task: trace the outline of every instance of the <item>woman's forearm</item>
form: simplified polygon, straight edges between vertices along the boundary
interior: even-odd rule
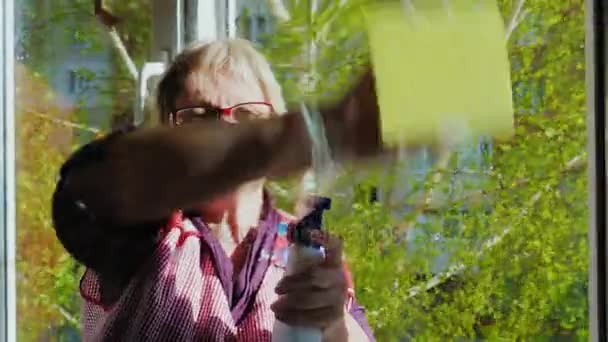
[[[239,125],[232,125],[216,122],[205,125],[170,128],[164,127],[138,131],[119,137],[110,143],[103,159],[73,172],[69,184],[71,192],[76,194],[93,213],[109,213],[114,220],[122,224],[133,223],[166,217],[173,210],[198,204],[230,190],[244,182],[266,176],[281,176],[304,169],[310,164],[310,142],[302,118],[297,114],[289,114],[280,118]]]
[[[247,181],[266,176],[284,176],[307,168],[311,163],[311,143],[303,117],[299,114],[287,114],[282,117],[244,124],[234,125],[218,122],[211,122],[198,126],[185,126],[176,128],[162,127],[137,131],[113,139],[103,157],[70,173],[70,180],[62,183],[72,195],[82,201],[94,215],[103,215],[119,224],[127,224],[164,218],[177,208],[185,208],[206,201]],[[379,128],[379,112],[376,99],[373,75],[369,71],[358,85],[337,106],[322,110],[326,133],[334,158],[341,160],[373,156],[381,152],[382,143]]]

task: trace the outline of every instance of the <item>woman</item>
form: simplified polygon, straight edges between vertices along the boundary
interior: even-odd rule
[[[285,175],[302,170],[310,165],[310,140],[301,115],[297,113],[278,115],[285,111],[280,89],[266,60],[244,40],[226,40],[202,44],[186,50],[176,58],[159,84],[158,101],[163,127],[118,132],[80,148],[64,165],[53,201],[53,215],[58,238],[72,255],[88,268],[79,286],[84,300],[83,329],[86,340],[141,341],[269,341],[275,318],[288,323],[321,328],[327,341],[359,341],[373,338],[363,315],[363,310],[348,293],[348,277],[342,266],[340,240],[326,235],[327,259],[296,275],[284,277],[284,253],[285,237],[278,228],[292,221],[292,217],[274,208],[263,187],[265,177]],[[339,158],[369,155],[378,150],[377,109],[372,81],[369,75],[341,105],[323,112],[331,146]]]

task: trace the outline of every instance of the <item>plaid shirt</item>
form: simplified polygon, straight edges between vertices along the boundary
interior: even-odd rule
[[[101,301],[101,283],[93,271],[87,270],[82,279],[80,290],[84,299],[83,332],[85,341],[270,341],[275,317],[269,306],[277,299],[274,288],[283,275],[286,258],[287,239],[281,234],[277,234],[276,228],[292,219],[273,209],[254,234],[247,235],[253,244],[240,276],[233,284],[229,265],[223,262],[219,244],[200,219],[186,219],[177,212],[163,231],[164,236],[152,260],[138,273],[125,290],[118,301],[109,306],[103,305]],[[349,310],[371,337],[371,333],[362,314],[362,308],[355,304]]]

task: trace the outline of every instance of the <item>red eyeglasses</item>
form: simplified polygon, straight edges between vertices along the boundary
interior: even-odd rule
[[[274,113],[274,108],[270,103],[264,102],[248,102],[238,104],[234,106],[226,108],[221,108],[209,106],[200,106],[181,108],[169,114],[169,121],[171,125],[178,126],[186,124],[207,122],[210,120],[223,120],[230,123],[238,123],[267,117]]]

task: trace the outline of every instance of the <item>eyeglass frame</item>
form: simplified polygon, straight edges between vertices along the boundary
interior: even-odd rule
[[[235,108],[246,105],[264,105],[268,106],[272,113],[274,113],[274,106],[268,102],[256,101],[248,102],[239,103],[235,105],[228,107],[222,108],[209,105],[203,105],[184,107],[171,111],[168,116],[168,121],[171,126],[180,126],[181,124],[176,124],[177,117],[177,113],[181,111],[192,109],[202,108],[206,110],[213,110],[216,112],[215,117],[216,120],[222,120],[222,118],[226,116],[230,117],[232,116],[232,112]]]

